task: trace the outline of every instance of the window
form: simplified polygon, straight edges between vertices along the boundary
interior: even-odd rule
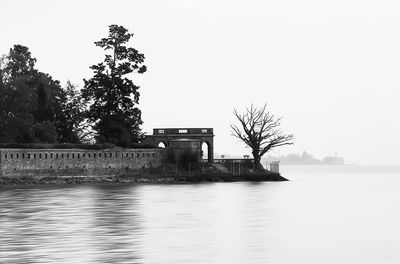
[[[50,158],[53,158],[53,153],[51,153],[50,156]]]
[[[66,157],[69,158],[69,153],[67,153]]]
[[[64,158],[64,153],[62,153],[61,156],[61,158]]]
[[[46,152],[45,154],[45,159],[49,158],[48,157],[48,154]]]
[[[131,157],[133,158],[134,157],[134,153],[131,153]]]
[[[80,153],[78,153],[77,156],[78,160],[80,157]]]
[[[136,153],[136,157],[139,158],[140,154],[141,153]]]
[[[126,153],[126,157],[129,157],[129,153]]]
[[[109,156],[111,159],[112,157],[112,153],[110,151]]]
[[[95,154],[94,152],[93,157],[96,158],[96,153]]]
[[[36,154],[34,154],[33,156],[34,160],[36,158]]]
[[[202,133],[207,133],[207,129],[202,129]]]
[[[13,159],[13,154],[10,154],[10,158]]]
[[[150,153],[147,153],[147,157],[149,158],[150,157]]]
[[[5,153],[4,158],[7,159],[7,154],[6,155]]]
[[[57,152],[56,155],[56,159],[58,159],[59,154]]]
[[[116,151],[115,153],[115,158],[119,157],[118,156],[118,153]]]
[[[19,153],[17,153],[16,156],[17,159],[19,159]]]
[[[154,158],[155,157],[155,153],[152,153],[152,157]]]
[[[72,153],[72,159],[76,158],[75,157],[75,153]]]
[[[89,152],[88,154],[88,158],[90,158],[91,154]]]
[[[102,157],[102,155],[103,154],[99,153],[99,157]]]
[[[142,153],[142,158],[145,158],[145,153]]]
[[[159,129],[158,132],[160,134],[164,134],[165,130],[164,132],[164,129]]]
[[[28,153],[27,156],[28,159],[30,159],[30,153]]]
[[[188,133],[187,129],[179,129],[178,132],[180,134]]]
[[[42,154],[40,152],[39,157],[40,158],[42,158]],[[34,158],[36,158],[36,154],[34,154]]]
[[[25,158],[25,154],[23,152],[22,157],[23,160]]]
[[[85,158],[86,156],[85,152],[84,154],[83,152],[82,157]]]

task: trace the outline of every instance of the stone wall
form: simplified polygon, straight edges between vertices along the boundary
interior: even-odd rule
[[[0,149],[0,176],[24,176],[41,175],[62,176],[85,175],[111,175],[126,172],[124,171],[139,172],[145,169],[159,167],[162,163],[164,153],[162,149],[117,149],[95,150],[69,149]]]

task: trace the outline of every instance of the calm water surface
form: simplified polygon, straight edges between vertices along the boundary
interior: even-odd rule
[[[0,188],[0,263],[305,263],[309,264],[332,263],[400,263],[400,168],[326,167],[283,167],[283,173],[291,182],[243,183],[218,183],[187,185],[96,185],[62,186],[39,186],[19,188]]]

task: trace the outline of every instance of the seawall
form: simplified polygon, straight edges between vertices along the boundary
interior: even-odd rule
[[[288,181],[278,173],[249,174],[235,175],[229,173],[225,174],[218,173],[202,173],[178,175],[174,174],[131,174],[133,173],[128,171],[117,175],[89,176],[39,176],[5,177],[0,177],[0,189],[3,185],[7,186],[18,185],[29,185],[52,184],[93,184],[116,183],[132,184],[139,183],[173,184],[193,183],[212,182],[231,182],[246,181],[250,182],[271,181]]]
[[[53,176],[110,175],[115,175],[125,171],[138,172],[151,168],[155,168],[161,165],[164,153],[162,149],[154,148],[156,149],[115,149],[95,150],[73,149],[0,149],[0,177],[46,176]]]

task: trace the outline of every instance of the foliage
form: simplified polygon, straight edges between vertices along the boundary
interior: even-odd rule
[[[57,142],[57,133],[53,123],[49,121],[44,121],[39,123],[39,122],[34,124],[33,127],[34,135],[36,143],[37,142],[49,143],[53,143]]]
[[[283,134],[280,128],[280,122],[282,118],[277,118],[266,109],[266,103],[263,107],[259,108],[252,106],[246,109],[245,113],[239,114],[235,108],[234,114],[240,124],[239,126],[233,124],[231,125],[232,135],[243,141],[246,145],[252,149],[256,170],[264,170],[260,162],[262,156],[270,150],[280,146],[293,144],[294,136],[291,134]]]
[[[146,70],[146,66],[142,65],[144,61],[144,55],[140,53],[135,49],[126,45],[133,35],[129,33],[124,27],[112,24],[109,28],[109,35],[94,44],[99,47],[110,53],[105,55],[104,61],[90,67],[94,71],[94,76],[88,80],[84,80],[85,84],[82,92],[82,96],[89,105],[87,114],[90,121],[94,123],[93,129],[95,129],[97,142],[110,142],[122,146],[134,142],[138,142],[141,136],[140,127],[142,123],[141,116],[141,112],[137,107],[139,100],[139,86],[136,86],[127,76],[132,73],[144,73]]]
[[[82,119],[76,114],[69,119],[63,117],[68,116],[68,112],[75,112],[82,111],[81,105],[72,104],[68,105],[68,90],[63,90],[59,82],[55,80],[48,74],[38,71],[35,67],[36,60],[27,47],[20,45],[14,45],[6,55],[2,56],[0,63],[0,142],[32,143],[36,142],[51,143],[59,141],[63,142],[72,138],[65,129],[65,126],[70,124],[71,118],[76,122],[75,128]],[[74,143],[80,140],[73,140]]]
[[[53,79],[49,74],[41,72],[36,68],[36,60],[27,47],[20,45],[14,45],[7,54],[0,57],[0,142],[27,143],[52,143],[56,142],[93,143],[93,133],[95,132],[96,140],[101,143],[108,142],[117,144],[121,146],[128,146],[138,142],[141,136],[140,127],[142,123],[141,112],[137,107],[139,100],[139,88],[127,77],[132,73],[143,73],[147,70],[143,64],[145,56],[133,48],[125,46],[132,36],[123,26],[111,25],[109,29],[109,36],[94,43],[111,54],[105,54],[104,62],[92,66],[95,75],[90,79],[86,81],[82,94],[76,85],[68,82],[65,88],[61,87],[59,81]]]
[[[59,137],[59,142],[79,143],[88,141],[91,133],[85,118],[84,112],[86,108],[85,103],[77,86],[73,84],[68,80],[66,87],[60,95],[59,102],[59,107],[55,113],[56,117],[55,122],[57,125]]]

